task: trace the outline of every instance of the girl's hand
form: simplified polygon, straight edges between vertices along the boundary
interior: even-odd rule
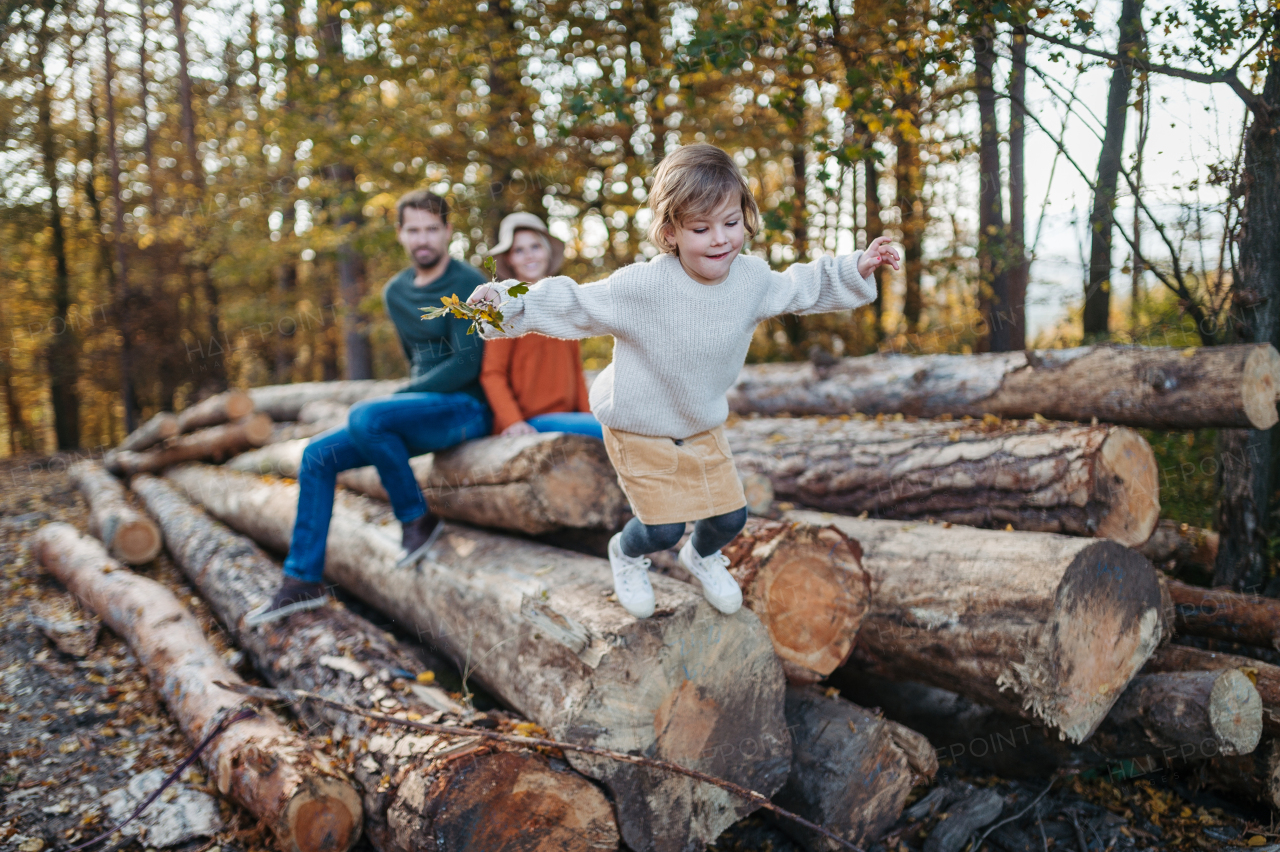
[[[503,295],[501,290],[491,284],[482,284],[474,290],[467,300],[467,305],[476,305],[482,302],[488,302],[494,305],[500,305]]]
[[[864,278],[868,277],[876,268],[887,263],[895,270],[899,269],[900,254],[891,246],[889,237],[881,236],[872,241],[872,242],[859,258],[858,267],[859,274]]]

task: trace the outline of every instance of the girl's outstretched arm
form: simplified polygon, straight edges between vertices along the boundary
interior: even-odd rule
[[[504,333],[486,326],[481,330],[484,338],[516,337],[535,332],[551,337],[565,339],[578,339],[614,333],[612,287],[616,274],[603,281],[581,286],[568,276],[556,276],[545,279],[531,286],[526,294],[513,298],[508,297],[506,291],[519,282],[511,280],[482,285],[476,288],[467,300],[469,304],[488,301],[499,303],[503,316]]]
[[[795,264],[784,271],[771,273],[772,285],[763,306],[761,320],[781,314],[804,314],[853,309],[874,301],[876,293],[876,281],[871,275],[878,266],[886,264],[899,269],[899,255],[885,236],[873,241],[866,251],[834,257],[825,256],[809,262]]]

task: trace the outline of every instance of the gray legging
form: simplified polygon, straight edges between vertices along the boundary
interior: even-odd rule
[[[685,530],[685,523],[647,525],[633,517],[625,526],[621,536],[620,547],[624,554],[634,558],[642,555],[672,548],[678,543]],[[745,526],[748,512],[745,507],[735,511],[699,520],[695,523],[692,541],[694,550],[703,557],[713,554],[734,539]]]

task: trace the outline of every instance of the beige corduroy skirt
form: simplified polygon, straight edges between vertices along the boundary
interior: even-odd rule
[[[734,511],[746,506],[746,499],[723,428],[722,426],[680,440],[648,436],[603,427],[605,448],[618,476],[618,481],[636,516],[645,524],[662,524],[694,521]]]

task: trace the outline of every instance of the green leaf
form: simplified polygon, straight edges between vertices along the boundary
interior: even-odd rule
[[[529,291],[530,285],[524,282],[521,282],[507,289],[507,295],[513,297],[517,297]]]
[[[483,268],[491,274],[489,275],[496,277],[496,261],[491,255],[483,260]]]

